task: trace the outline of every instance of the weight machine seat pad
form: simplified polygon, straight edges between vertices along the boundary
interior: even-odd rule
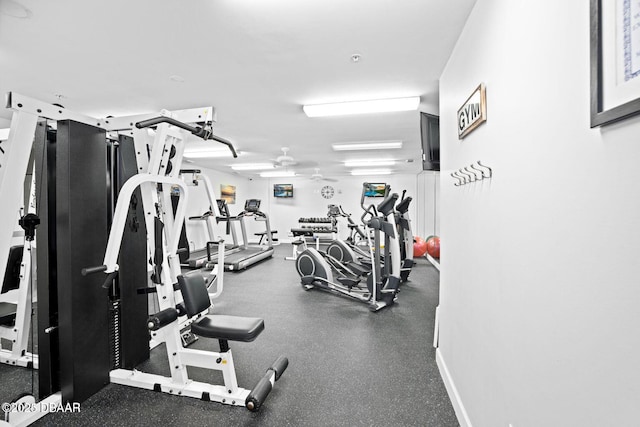
[[[255,318],[223,315],[208,315],[199,321],[191,325],[191,331],[195,334],[203,337],[233,341],[252,342],[264,329],[264,320],[259,318]]]
[[[5,326],[13,326],[15,322],[17,308],[16,304],[4,302],[0,302],[0,325]]]

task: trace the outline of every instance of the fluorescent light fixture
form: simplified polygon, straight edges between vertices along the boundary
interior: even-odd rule
[[[395,140],[391,141],[375,141],[356,143],[346,143],[332,144],[333,151],[349,151],[370,150],[393,149],[399,149],[403,147],[403,142],[399,140]]]
[[[0,140],[7,140],[9,136],[10,129],[8,128],[4,129],[0,129]]]
[[[389,169],[360,169],[356,170],[352,170],[350,174],[354,176],[367,175],[373,176],[380,175],[388,175],[392,173],[393,172]]]
[[[272,178],[279,177],[293,177],[296,175],[294,171],[273,171],[269,172],[264,172],[260,173],[260,176],[264,178],[269,178],[274,177]]]
[[[274,164],[270,163],[244,163],[240,164],[235,164],[230,166],[234,170],[242,171],[255,170],[259,170],[272,169],[274,168]]]
[[[345,102],[325,104],[309,105],[304,105],[303,110],[308,117],[319,117],[345,115],[405,111],[416,110],[420,102],[420,97],[410,97],[406,98],[402,98]]]
[[[230,150],[226,148],[222,149],[215,149],[217,150],[209,149],[189,150],[185,150],[183,156],[189,158],[214,158],[231,157],[233,156]]]
[[[349,160],[345,161],[345,167],[372,167],[387,166],[391,166],[395,165],[396,161],[391,159],[363,159],[359,160]]]

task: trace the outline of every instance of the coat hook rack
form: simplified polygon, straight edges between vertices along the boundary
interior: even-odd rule
[[[472,164],[459,169],[449,174],[458,181],[453,183],[456,186],[461,186],[466,184],[480,181],[491,178],[493,173],[491,167],[484,165],[479,161],[477,161]]]
[[[458,172],[466,177],[467,177],[467,183],[470,183],[475,181],[475,175],[472,176],[470,173],[466,172],[464,168],[461,168],[457,171],[460,171]]]
[[[478,181],[483,179],[483,177],[481,173],[480,172],[480,177],[473,168],[469,169],[471,167],[469,166],[467,167],[465,167],[464,170],[470,173],[474,177],[474,181]]]
[[[480,162],[480,161],[475,162],[481,167],[488,170],[488,175],[484,177],[488,178],[491,178],[492,176],[492,169],[490,167],[482,165]]]
[[[456,172],[450,174],[453,178],[457,180],[457,182],[454,182],[455,187],[456,186],[460,186],[465,184],[465,183],[464,179],[456,174]]]
[[[461,184],[464,185],[470,182],[467,176],[463,174],[458,170],[454,173],[461,179]]]

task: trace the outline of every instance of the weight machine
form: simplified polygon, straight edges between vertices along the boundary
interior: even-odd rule
[[[183,149],[185,124],[160,117],[135,123],[134,138],[137,153],[146,152],[145,148],[150,147],[150,156],[142,155],[137,159],[145,172],[131,177],[122,187],[116,207],[102,266],[83,268],[83,275],[100,272],[107,273],[104,287],[108,287],[119,271],[118,258],[128,210],[127,202],[137,188],[141,189],[144,207],[148,218],[147,226],[149,243],[154,249],[154,265],[152,277],[161,310],[149,318],[148,325],[154,340],[165,343],[171,372],[170,378],[132,369],[116,369],[111,371],[110,378],[112,383],[142,388],[234,405],[243,405],[253,411],[258,410],[274,384],[287,367],[289,361],[281,355],[268,370],[265,376],[252,391],[238,387],[232,354],[227,341],[253,341],[264,329],[263,319],[229,316],[206,315],[212,303],[202,276],[181,274],[179,258],[177,253],[180,234],[185,218],[187,191],[185,183],[170,166],[172,159],[179,165]],[[220,352],[184,349],[181,340],[181,329],[188,324],[195,335],[219,340]],[[224,385],[215,385],[189,380],[187,365],[222,371]],[[170,195],[161,189],[170,185],[178,199],[174,216]],[[145,129],[154,125],[158,125],[152,142]],[[181,316],[186,316],[185,322],[178,321]]]
[[[8,93],[6,106],[13,110],[11,128],[0,155],[0,241],[9,242],[21,200],[21,189],[15,185],[16,178],[25,176],[32,147],[39,179],[37,210],[42,222],[38,231],[38,299],[39,395],[41,408],[84,401],[107,384],[120,380],[117,372],[130,371],[149,354],[146,297],[134,301],[134,295],[146,294],[146,289],[137,288],[135,282],[147,289],[147,259],[153,259],[153,280],[162,312],[186,304],[175,290],[179,263],[177,256],[177,232],[184,218],[186,199],[180,201],[175,215],[171,212],[170,189],[175,188],[184,195],[184,183],[177,176],[186,137],[190,134],[226,144],[235,156],[235,151],[231,143],[210,133],[215,111],[211,107],[117,118],[97,119],[15,93]],[[241,403],[253,410],[257,410],[275,381],[286,367],[286,359],[279,359],[254,390],[253,399]],[[128,178],[116,196],[107,197],[108,179],[118,169],[108,153],[130,150],[135,161],[128,163],[120,178]],[[118,250],[113,241],[106,249],[108,280],[81,275],[82,268],[100,262],[96,257],[107,245],[107,235],[118,235]],[[0,425],[27,425],[42,417],[45,412],[8,412]],[[173,341],[178,349],[182,348],[179,334],[181,325],[196,322],[190,318],[186,321],[174,321],[162,326],[158,333]],[[179,351],[183,366],[206,359]],[[0,245],[0,259],[8,260],[9,248]],[[34,395],[22,397],[21,402],[36,402]],[[133,273],[130,259],[141,260]],[[52,133],[48,128],[48,120],[58,124]],[[3,261],[0,265],[0,277],[4,277],[6,265]],[[109,218],[109,206],[115,203],[113,218]],[[111,233],[107,234],[107,223],[112,219]],[[155,134],[150,136],[149,127],[155,127]],[[209,303],[210,296],[205,286],[204,291]],[[144,311],[134,309],[142,304]],[[155,166],[158,175],[151,174]]]
[[[33,298],[32,293],[32,254],[35,250],[35,229],[39,223],[39,218],[35,215],[34,184],[33,175],[29,174],[26,179],[29,183],[26,196],[25,206],[20,208],[20,218],[18,222],[23,230],[22,244],[10,246],[10,248],[0,294],[0,363],[11,365],[38,369],[38,355],[28,351],[28,341],[31,324]],[[10,349],[3,346],[2,340],[12,343]]]

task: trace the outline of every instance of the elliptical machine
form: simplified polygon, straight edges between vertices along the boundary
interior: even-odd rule
[[[335,220],[338,216],[347,218],[350,235],[346,240],[342,240],[336,239],[327,247],[326,252],[342,263],[351,263],[356,262],[362,264],[371,268],[372,258],[370,248],[370,229],[363,229],[360,225],[355,223],[347,213],[343,210],[341,206],[329,205],[329,210],[327,216]],[[361,223],[366,226],[369,219],[377,215],[374,205],[366,206],[365,203],[368,194],[373,193],[372,184],[364,181],[362,189],[360,204],[364,212],[361,217]],[[390,191],[390,186],[385,184],[384,191],[384,198],[388,198]]]
[[[400,243],[401,257],[402,261],[401,272],[401,278],[402,282],[406,282],[413,266],[415,264],[413,260],[413,235],[411,226],[411,222],[408,211],[412,199],[410,196],[405,198],[406,190],[403,190],[401,201],[396,206],[396,221]]]
[[[344,212],[342,206],[329,204],[327,216],[333,219],[340,217],[347,218],[350,235],[346,240],[336,239],[331,242],[326,249],[327,253],[342,262],[350,263],[355,262],[371,267],[371,260],[366,235],[362,228],[351,219],[351,215]]]
[[[299,255],[296,261],[296,267],[301,279],[301,284],[305,290],[317,288],[353,298],[368,304],[371,311],[377,311],[392,304],[396,301],[398,289],[400,282],[400,250],[394,212],[394,206],[399,196],[394,193],[383,200],[377,208],[372,204],[366,209],[371,218],[365,223],[373,232],[373,242],[371,242],[371,233],[366,233],[369,242],[370,254],[372,261],[372,267],[370,272],[363,272],[357,277],[346,275],[336,267],[342,264],[329,254],[324,254],[312,248],[308,248]],[[384,234],[384,255],[381,254],[381,234]],[[366,276],[366,290],[359,281]],[[384,256],[384,271],[381,260]]]
[[[340,240],[335,240],[327,247],[326,252],[343,263],[351,263],[355,262],[369,266],[371,265],[371,259],[361,244],[355,244],[356,241],[363,242],[362,238],[366,237],[360,226],[351,219],[349,214],[345,213],[341,206],[329,205],[329,209],[328,216],[333,218],[342,217],[346,217],[351,234],[346,241]],[[406,196],[406,190],[403,190],[401,200],[397,204],[395,208],[395,221],[397,229],[400,248],[401,270],[400,276],[402,282],[408,281],[409,275],[414,264],[413,257],[413,236],[411,226],[411,222],[408,211],[412,198]],[[365,212],[361,219],[364,224],[369,213],[368,209],[365,205],[365,195],[369,190],[369,183],[364,183],[361,201],[361,206]],[[389,191],[388,184],[385,190],[387,195]]]

